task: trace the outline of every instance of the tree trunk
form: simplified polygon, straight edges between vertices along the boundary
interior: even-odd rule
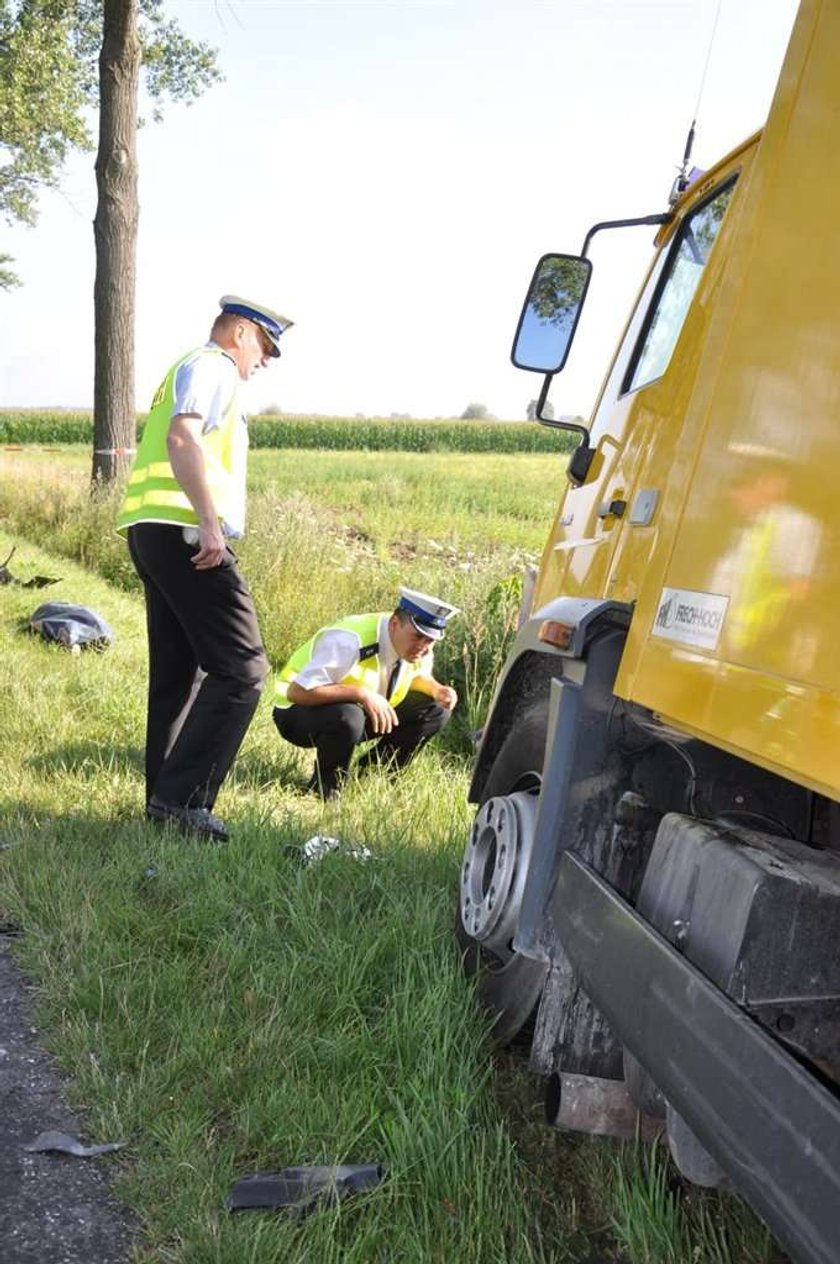
[[[95,324],[94,445],[92,474],[95,487],[114,479],[129,465],[135,450],[134,343],[136,247],[138,220],[136,136],[138,88],[141,51],[138,33],[138,0],[104,0],[103,41],[99,61],[100,106],[99,145],[96,163],[98,199],[94,226],[96,265],[94,292]]]

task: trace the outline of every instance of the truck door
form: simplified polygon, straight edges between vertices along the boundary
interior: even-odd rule
[[[606,596],[629,603],[636,600],[639,580],[668,512],[669,471],[678,456],[681,421],[695,381],[707,331],[707,324],[726,265],[730,203],[736,203],[736,187],[746,183],[748,168],[756,142],[754,138],[688,192],[672,224],[660,234],[660,247],[631,316],[599,398],[592,423],[592,442],[597,451],[585,485],[568,490],[544,554],[537,604],[543,604],[557,594],[592,597]]]

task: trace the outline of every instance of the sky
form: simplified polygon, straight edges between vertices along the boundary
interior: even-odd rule
[[[235,293],[269,305],[296,322],[283,338],[283,356],[251,381],[249,410],[350,415],[458,416],[469,403],[482,403],[498,418],[522,418],[542,379],[510,365],[511,341],[533,267],[545,251],[578,252],[590,223],[664,211],[695,110],[698,120],[692,163],[705,169],[764,123],[797,7],[796,0],[165,0],[165,8],[190,36],[215,45],[225,79],[189,107],[169,105],[162,124],[149,124],[139,133],[139,229],[136,342],[136,407],[144,412],[164,371],[184,352],[205,340],[222,294]],[[0,294],[0,407],[91,407],[93,390],[94,153],[70,159],[58,189],[42,196],[37,227],[0,227],[0,253],[11,253],[23,287]],[[637,228],[600,234],[592,246],[593,278],[568,365],[551,386],[556,413],[588,416],[650,257],[653,229]]]

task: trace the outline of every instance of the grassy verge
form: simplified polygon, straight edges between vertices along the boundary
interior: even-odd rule
[[[0,810],[4,900],[27,931],[20,944],[25,966],[37,979],[45,1024],[88,1112],[91,1136],[127,1137],[131,1144],[121,1193],[139,1208],[148,1237],[147,1258],[189,1260],[532,1260],[547,1258],[528,1208],[527,1175],[494,1100],[483,1028],[459,972],[449,935],[454,872],[465,822],[463,765],[433,751],[394,786],[375,775],[349,792],[338,807],[321,807],[294,789],[301,770],[297,751],[282,751],[263,707],[225,794],[225,814],[237,829],[224,850],[190,844],[139,820],[144,657],[141,602],[66,563],[64,585],[111,621],[119,640],[105,654],[70,656],[17,632],[36,600],[31,590],[3,590],[2,685],[11,703],[3,712]],[[294,1163],[374,1160],[388,1165],[388,1183],[361,1203],[296,1224],[274,1217],[225,1214],[223,1195],[237,1176]],[[304,869],[296,849],[318,830],[370,847],[372,861],[336,857]],[[50,573],[56,560],[22,544],[19,568]],[[554,1222],[551,1252],[563,1251],[563,1226]]]
[[[391,608],[400,583],[439,594],[463,610],[436,657],[436,670],[459,690],[463,702],[446,736],[450,748],[468,752],[468,734],[478,728],[488,705],[490,689],[506,653],[518,608],[520,579],[526,565],[536,560],[562,469],[554,459],[528,456],[420,456],[407,454],[286,452],[254,454],[248,537],[236,547],[246,573],[252,577],[260,623],[270,658],[277,666],[318,627],[351,611]],[[82,564],[123,589],[136,592],[139,585],[123,542],[113,532],[116,498],[108,494],[91,504],[86,485],[89,454],[80,447],[60,453],[6,453],[0,496],[0,513],[8,529]]]
[[[0,488],[0,558],[16,543],[15,573],[62,575],[54,590],[0,589],[0,803],[0,901],[25,929],[19,952],[37,986],[43,1027],[73,1082],[93,1140],[129,1139],[119,1160],[121,1195],[136,1208],[144,1226],[143,1261],[447,1261],[585,1261],[593,1252],[639,1264],[754,1264],[774,1258],[765,1233],[735,1200],[683,1195],[664,1162],[586,1138],[571,1139],[542,1129],[539,1087],[513,1055],[489,1058],[485,1024],[456,962],[451,936],[453,891],[467,822],[467,757],[435,744],[395,783],[374,774],[351,786],[339,804],[321,806],[295,788],[309,761],[276,737],[267,702],[260,708],[219,804],[235,835],[223,850],[199,846],[153,829],[140,818],[145,661],[142,602],[118,567],[124,547],[111,535],[108,504],[89,506],[72,457]],[[334,508],[335,467],[322,465],[323,499],[313,481],[297,503],[274,479],[254,496],[256,528],[245,562],[276,646],[283,636],[275,611],[292,606],[301,620],[324,608],[357,609],[360,592],[394,581],[391,543],[373,532],[363,551],[343,533],[350,506]],[[226,1214],[222,1198],[235,1179],[251,1171],[344,1160],[385,1162],[389,1180],[369,1197],[297,1224],[269,1214]],[[69,656],[21,633],[27,617],[43,597],[94,606],[117,632],[117,643],[102,655]],[[490,540],[476,567],[456,575],[451,560],[424,563],[431,588],[450,577],[471,623],[484,613],[511,555]],[[317,831],[368,846],[373,860],[334,856],[309,869],[300,866],[299,845]],[[475,636],[475,688],[485,688],[505,639],[491,618]],[[42,552],[27,536],[50,540],[64,555]],[[293,504],[311,505],[311,522]],[[349,570],[334,566],[341,549]]]

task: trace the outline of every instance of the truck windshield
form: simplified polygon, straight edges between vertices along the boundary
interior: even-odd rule
[[[636,390],[665,374],[682,327],[732,195],[735,182],[734,178],[689,215],[683,223],[672,248],[670,259],[630,366],[623,392]]]

